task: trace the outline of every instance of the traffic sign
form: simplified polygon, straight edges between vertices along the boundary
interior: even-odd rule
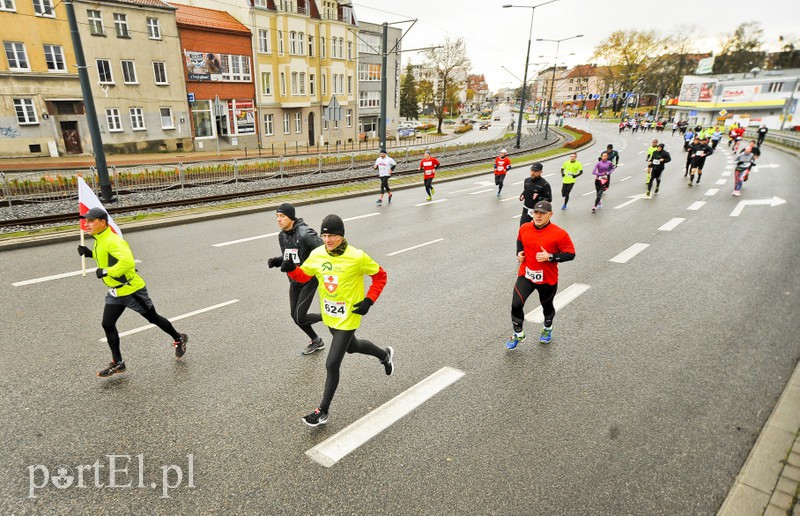
[[[689,114],[689,116],[697,116],[698,113],[697,110],[691,110]]]
[[[342,119],[341,108],[335,96],[333,96],[329,104],[325,107],[324,112],[324,116],[326,120],[333,121],[341,121]]]

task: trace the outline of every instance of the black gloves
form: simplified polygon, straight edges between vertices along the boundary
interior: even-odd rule
[[[292,260],[282,260],[282,263],[280,267],[280,270],[287,273],[292,271],[295,270],[296,266]]]
[[[352,313],[363,316],[367,314],[370,308],[374,303],[370,298],[365,297],[361,302],[355,304]]]
[[[101,279],[106,276],[108,275],[108,273],[106,269],[98,268],[96,270],[96,274],[97,278]]]
[[[87,246],[79,245],[78,244],[77,250],[78,248],[78,253],[80,256],[84,256],[88,258],[92,258],[93,257],[93,253]]]
[[[281,267],[281,266],[283,262],[283,258],[279,256],[280,257],[269,258],[267,262],[269,268]]]

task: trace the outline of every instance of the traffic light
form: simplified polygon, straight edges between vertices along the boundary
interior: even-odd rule
[[[605,99],[609,99],[610,98],[610,94],[608,93],[605,94]]]

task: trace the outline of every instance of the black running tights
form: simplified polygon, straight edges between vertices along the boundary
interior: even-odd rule
[[[431,196],[433,177],[429,177],[424,179],[424,185],[427,196]]]
[[[340,330],[329,328],[332,335],[332,340],[326,363],[327,374],[322,402],[319,408],[327,414],[329,410],[329,407],[339,383],[340,373],[340,367],[346,353],[348,354],[357,353],[370,355],[375,357],[382,361],[386,359],[387,355],[386,351],[378,347],[370,341],[362,339],[360,340],[355,337],[355,330]]]
[[[385,193],[391,193],[391,191],[389,185],[389,180],[390,176],[381,176],[380,179],[381,184],[380,189],[380,194],[382,195]]]
[[[119,334],[116,327],[116,323],[126,308],[124,305],[106,304],[104,309],[102,323],[112,355],[112,359],[116,362],[120,362],[123,360],[121,355]],[[178,340],[180,336],[170,321],[157,313],[154,307],[142,314],[148,322],[155,325],[171,336],[174,340]]]
[[[543,309],[544,321],[544,325],[548,327],[552,326],[553,321],[556,311],[553,303],[558,285],[540,284],[535,284],[523,276],[518,276],[517,280],[514,287],[512,302],[511,314],[514,331],[520,332],[523,328],[524,316],[524,306],[527,299],[532,294],[534,290],[538,291],[541,305]]]
[[[289,297],[291,316],[296,325],[312,340],[316,339],[318,336],[311,325],[322,321],[322,316],[318,313],[308,313],[311,304],[318,285],[318,279],[315,277],[305,284],[294,282],[290,283]]]

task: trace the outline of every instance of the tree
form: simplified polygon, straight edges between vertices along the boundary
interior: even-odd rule
[[[463,85],[456,75],[457,70],[469,70],[470,62],[466,52],[466,45],[462,37],[452,41],[449,37],[437,48],[432,48],[423,52],[427,60],[426,65],[435,75],[437,82],[432,104],[434,113],[438,121],[438,132],[441,133],[445,107],[453,104],[453,100],[458,98],[458,94]]]
[[[780,52],[770,53],[767,66],[768,69],[787,69],[800,67],[800,42],[793,36],[785,37],[781,35],[777,37],[781,48]]]
[[[410,119],[417,119],[419,115],[418,108],[418,98],[416,84],[413,73],[412,65],[409,63],[406,68],[406,72],[402,79],[400,95],[400,116]]]
[[[713,73],[718,74],[748,72],[754,68],[763,67],[766,55],[762,48],[762,42],[763,30],[758,22],[746,22],[739,25],[734,32],[722,44],[721,52],[715,59]]]
[[[434,93],[433,82],[427,79],[421,79],[417,85],[417,97],[418,103],[422,105],[423,109],[423,112],[427,112],[434,100]]]

